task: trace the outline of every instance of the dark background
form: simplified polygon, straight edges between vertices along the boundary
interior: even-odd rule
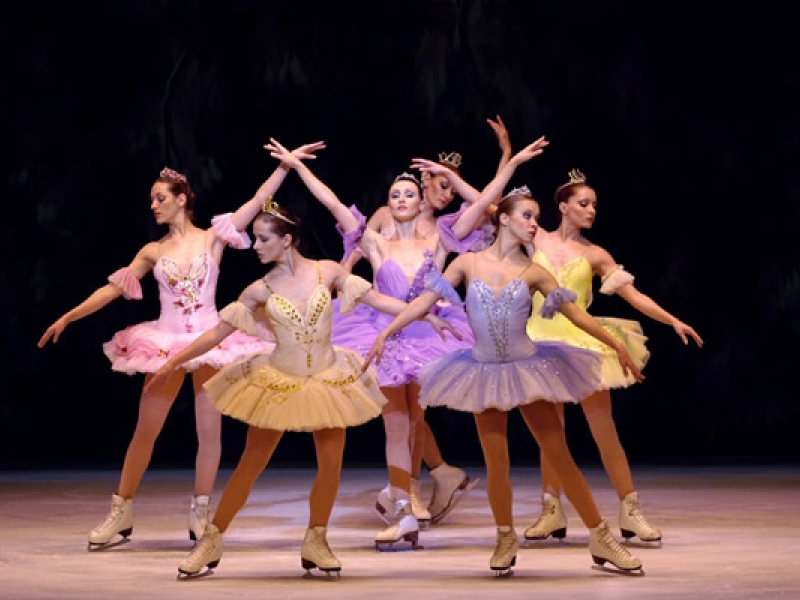
[[[274,170],[275,162],[262,147],[271,135],[290,147],[323,138],[329,146],[311,167],[347,202],[369,213],[384,202],[387,185],[416,156],[434,158],[440,150],[462,152],[464,177],[478,188],[492,178],[500,152],[485,118],[502,115],[516,149],[543,134],[552,142],[544,155],[518,169],[511,185],[527,184],[543,204],[543,225],[555,226],[552,192],[572,167],[582,168],[599,194],[599,216],[590,236],[636,276],[636,286],[699,331],[707,346],[685,348],[670,328],[639,315],[618,297],[597,297],[593,313],[640,319],[653,354],[644,383],[615,393],[615,418],[632,463],[798,462],[800,455],[797,382],[800,292],[798,265],[798,76],[795,25],[780,3],[757,2],[706,8],[704,3],[463,0],[384,2],[139,1],[60,3],[34,1],[16,5],[0,24],[4,161],[0,289],[3,314],[0,390],[0,466],[4,468],[119,467],[132,432],[143,378],[111,372],[100,345],[125,325],[158,316],[155,282],[147,276],[143,302],[118,301],[67,328],[59,344],[37,350],[36,342],[50,322],[89,295],[159,232],[149,209],[149,188],[164,164],[188,174],[198,194],[198,224],[207,227],[212,215],[233,210]],[[278,199],[305,219],[307,254],[339,260],[342,246],[332,219],[291,174]],[[188,386],[181,393],[156,448],[152,466],[192,467],[195,448],[192,398]],[[434,408],[428,415],[447,459],[454,463],[481,462],[471,416]],[[252,252],[226,251],[217,301],[221,308],[264,271]],[[379,419],[348,433],[347,464],[383,463],[383,429]],[[569,442],[583,465],[598,458],[579,408],[569,407]],[[275,457],[276,464],[304,463],[313,457],[310,435],[288,434]],[[515,465],[536,465],[536,447],[516,414],[509,429]],[[243,443],[243,426],[225,419],[224,463],[234,465]]]

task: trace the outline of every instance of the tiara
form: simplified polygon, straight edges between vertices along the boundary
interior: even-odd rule
[[[523,185],[523,186],[512,189],[509,193],[504,196],[501,200],[515,196],[521,196],[532,197],[531,192],[527,186],[528,185]]]
[[[454,168],[459,168],[462,163],[462,157],[460,153],[456,152],[447,153],[445,152],[440,152],[438,156],[439,156],[439,163],[443,164],[448,165]]]
[[[414,174],[406,172],[403,172],[394,179],[393,183],[397,183],[398,181],[409,180],[414,182],[418,185],[420,185],[420,182]]]
[[[182,182],[187,183],[188,181],[186,176],[168,167],[164,167],[161,171],[159,175],[162,178],[173,179]]]
[[[262,208],[262,213],[268,214],[292,225],[296,225],[295,222],[284,215],[279,211],[280,206],[274,201],[273,196],[269,196],[265,202]]]
[[[568,172],[569,184],[580,184],[586,182],[586,176],[578,169],[573,169]]]

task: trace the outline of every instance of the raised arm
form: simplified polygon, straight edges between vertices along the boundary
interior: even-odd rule
[[[411,163],[410,168],[429,173],[433,176],[441,175],[447,178],[455,193],[461,197],[464,203],[471,204],[475,202],[480,196],[480,191],[472,186],[451,169],[437,162],[428,159],[420,158],[413,158]]]
[[[500,199],[504,190],[518,166],[541,154],[550,143],[542,136],[515,154],[493,179],[483,189],[478,200],[467,208],[453,225],[453,233],[460,238],[466,237],[480,222],[486,213],[489,206]]]
[[[41,348],[52,338],[53,343],[57,343],[61,334],[68,324],[81,319],[101,309],[123,294],[128,298],[141,299],[141,288],[138,281],[153,268],[154,261],[153,256],[154,252],[152,244],[148,244],[138,252],[134,259],[128,266],[117,271],[109,277],[109,283],[99,288],[83,301],[60,317],[51,325],[47,329],[36,345]]]
[[[343,204],[335,193],[312,172],[302,161],[273,138],[270,138],[270,144],[264,146],[270,150],[272,156],[295,170],[311,193],[330,211],[344,233],[355,231],[359,226],[359,221],[351,212],[348,207]]]
[[[490,118],[487,118],[487,122],[492,129],[497,139],[501,152],[501,156],[496,173],[497,175],[509,161],[512,156],[512,148],[509,135],[506,127],[499,114],[498,114],[495,121]]]

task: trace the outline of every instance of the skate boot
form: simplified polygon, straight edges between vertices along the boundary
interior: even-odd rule
[[[188,519],[188,527],[189,537],[191,541],[196,541],[201,538],[208,520],[209,500],[209,496],[205,495],[200,495],[192,497]]]
[[[110,512],[103,522],[90,532],[88,540],[88,550],[94,550],[100,548],[109,544],[114,537],[119,533],[125,540],[131,535],[133,527],[133,500],[123,498],[113,493],[111,504]]]
[[[501,526],[497,528],[496,548],[490,560],[490,567],[499,576],[506,575],[511,573],[511,569],[516,563],[516,556],[519,545],[517,535],[512,526]]]
[[[524,531],[524,537],[528,540],[544,540],[550,536],[557,539],[562,539],[566,536],[567,526],[567,521],[559,498],[547,493],[542,494],[542,512],[533,525]]]
[[[391,549],[392,545],[401,540],[410,542],[412,549],[417,548],[419,525],[417,520],[412,513],[409,500],[402,499],[395,502],[394,516],[388,528],[377,533],[375,540],[375,545],[377,550],[384,550]]]
[[[425,529],[429,527],[431,520],[431,515],[428,509],[420,502],[419,495],[419,480],[411,477],[410,484],[409,497],[412,513],[416,518],[421,529]]]
[[[639,574],[643,574],[642,563],[640,559],[633,555],[614,538],[610,531],[607,521],[603,519],[597,527],[590,529],[590,551],[595,564],[603,567],[606,562],[610,562],[621,571]]]
[[[326,527],[322,526],[318,526],[307,529],[301,549],[301,566],[308,571],[315,568],[327,573],[338,573],[341,569],[341,563],[332,552],[328,544],[326,537]]]
[[[208,523],[198,542],[190,553],[188,557],[181,562],[178,568],[179,575],[190,576],[198,575],[206,567],[210,570],[218,566],[223,552],[223,535],[213,523]]]
[[[623,538],[629,539],[637,535],[642,541],[649,542],[653,542],[660,541],[662,537],[661,531],[651,526],[645,518],[641,510],[637,492],[631,492],[622,500],[620,509],[619,520],[620,531]]]
[[[478,483],[479,479],[471,480],[463,470],[444,463],[429,472],[434,481],[433,493],[428,508],[431,515],[431,523],[439,523],[463,498]]]
[[[375,508],[376,513],[387,525],[390,524],[395,515],[395,501],[392,497],[391,492],[391,488],[388,483],[387,486],[379,491],[376,499]]]

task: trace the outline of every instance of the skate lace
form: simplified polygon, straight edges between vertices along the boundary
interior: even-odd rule
[[[599,538],[598,540],[601,546],[612,553],[615,557],[619,559],[623,558],[628,559],[633,556],[620,544],[614,539],[610,532],[606,529]]]
[[[100,530],[105,529],[114,524],[114,522],[118,520],[122,511],[122,505],[114,505],[109,513],[106,518],[100,526],[95,529]]]
[[[555,513],[555,506],[551,504],[542,507],[542,511],[540,515],[534,523],[533,527],[537,527],[541,525],[547,518],[553,516]]]
[[[498,554],[505,553],[513,551],[516,543],[516,533],[513,531],[505,533],[499,533],[498,537],[498,541],[496,553]]]

